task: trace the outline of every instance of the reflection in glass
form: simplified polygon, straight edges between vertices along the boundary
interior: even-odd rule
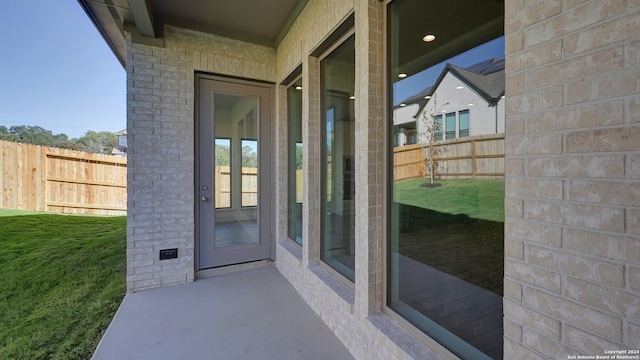
[[[456,114],[454,113],[447,113],[446,116],[446,139],[453,139],[457,136],[455,136],[456,132],[455,127],[456,129]]]
[[[322,171],[323,176],[322,183],[323,200],[322,207],[322,227],[321,260],[352,281],[354,281],[355,257],[355,217],[354,200],[355,188],[354,143],[355,139],[354,124],[354,101],[352,97],[355,90],[355,36],[352,35],[320,62],[321,90],[323,152]]]
[[[463,110],[459,112],[459,136],[460,138],[464,137],[468,137],[470,135],[469,130],[470,123],[469,122],[469,110]]]
[[[215,138],[215,171],[214,175],[215,193],[215,208],[231,208],[231,178],[230,174],[231,154],[231,139],[221,138]]]
[[[257,140],[248,140],[244,139],[241,141],[242,171],[241,179],[242,183],[242,207],[257,206],[258,202],[257,194],[258,184],[258,165]]]
[[[415,127],[420,147],[397,147],[392,149],[393,183],[389,186],[391,194],[388,272],[388,305],[403,317],[462,358],[484,359],[488,358],[501,359],[503,352],[503,332],[502,313],[504,244],[504,72],[503,3],[454,0],[439,3],[416,0],[396,0],[389,5],[390,78],[393,98],[392,131],[396,133]],[[421,39],[428,33],[436,35],[435,40],[427,43]]]
[[[302,154],[303,147],[302,138],[302,80],[300,79],[287,89],[288,111],[288,237],[302,246],[302,209],[303,205],[302,200],[303,191]]]
[[[215,248],[252,244],[257,243],[258,167],[258,148],[257,133],[258,125],[257,112],[258,102],[256,98],[244,97],[217,93],[215,97],[215,162],[214,195],[216,207],[215,216]]]

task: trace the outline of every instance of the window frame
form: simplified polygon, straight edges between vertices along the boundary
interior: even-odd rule
[[[389,276],[390,272],[389,255],[389,246],[391,226],[390,221],[390,206],[393,202],[393,193],[388,185],[394,178],[392,162],[393,156],[393,148],[392,144],[393,134],[392,126],[384,126],[383,131],[384,136],[382,164],[384,185],[382,190],[383,194],[382,207],[382,232],[383,236],[381,248],[382,276],[381,296],[382,300],[382,313],[399,324],[404,329],[436,353],[445,359],[460,359],[455,354],[389,307]],[[382,70],[381,85],[383,97],[383,118],[392,119],[393,103],[393,93],[390,89],[391,77],[389,65],[390,60],[389,35],[388,36],[390,18],[389,5],[397,0],[382,0],[382,55]],[[416,140],[418,144],[419,135]]]
[[[445,136],[445,140],[455,139],[458,137],[457,134],[458,133],[457,128],[457,112],[449,112],[443,115],[445,126],[444,132]],[[453,130],[449,129],[449,124],[452,124]],[[454,135],[452,136],[450,138],[450,135]]]
[[[229,206],[223,207],[215,207],[215,201],[214,206],[215,210],[220,210],[224,211],[228,210],[232,210],[235,204],[234,203],[232,193],[233,195],[233,183],[231,180],[232,175],[231,172],[233,171],[232,164],[233,160],[235,156],[233,149],[233,141],[231,137],[214,137],[214,168],[216,167],[215,162],[217,154],[215,150],[218,145],[216,140],[227,140],[229,144],[228,148],[229,156],[229,165],[227,165],[229,168]],[[214,192],[218,191],[216,188],[217,184],[214,184]]]
[[[383,130],[384,137],[382,166],[383,170],[383,179],[385,186],[383,186],[382,217],[382,230],[383,234],[381,254],[382,258],[382,313],[394,320],[403,328],[436,353],[446,359],[461,359],[455,353],[412,323],[389,306],[391,267],[389,259],[392,226],[391,221],[391,204],[393,204],[393,192],[391,187],[394,177],[392,159],[393,161],[393,144],[394,138],[392,126],[385,126]],[[389,33],[391,17],[390,5],[399,0],[381,0],[382,6],[382,73],[383,117],[392,120],[393,100],[392,82],[393,76],[390,71],[391,51],[389,44]],[[438,114],[442,126],[446,120],[444,114]],[[445,132],[440,128],[441,140],[445,140]],[[470,129],[471,125],[469,122],[469,136],[471,136]],[[470,109],[464,109],[469,111],[469,121],[470,123]],[[456,126],[459,120],[457,118]]]
[[[458,111],[458,138],[464,138],[469,137],[471,136],[470,129],[471,125],[470,118],[470,109],[466,109]],[[466,129],[463,129],[461,125],[462,116],[463,112],[467,114],[467,125]],[[463,137],[462,132],[466,130],[466,133]]]
[[[302,67],[300,66],[294,71],[290,77],[291,81],[284,85],[286,90],[287,106],[286,105],[287,113],[286,121],[287,135],[286,142],[287,164],[287,189],[286,187],[287,198],[286,203],[288,207],[291,205],[291,194],[290,190],[291,170],[290,148],[291,144],[290,132],[290,123],[291,119],[290,114],[289,90],[294,87],[300,81],[300,86],[304,87],[302,80]],[[290,229],[292,219],[290,219],[290,212],[287,210],[287,217],[286,236],[289,241],[297,246],[302,247],[304,243],[304,233],[301,228],[300,241],[299,243],[296,239],[291,238]],[[300,118],[301,136],[303,138],[302,130],[302,126],[304,119],[301,108]],[[303,216],[304,200],[304,194],[301,203],[301,216]],[[303,106],[304,97],[301,97],[301,103]],[[302,140],[302,145],[304,150],[304,143]],[[304,177],[304,168],[303,171],[303,179]],[[297,185],[295,189],[297,192]],[[304,218],[302,220],[304,224]]]
[[[325,213],[327,180],[326,177],[326,164],[323,160],[327,157],[326,150],[326,121],[322,112],[325,104],[323,100],[322,90],[324,85],[321,70],[322,62],[340,46],[346,42],[351,36],[355,36],[355,24],[352,25],[334,41],[321,53],[317,57],[317,73],[319,77],[318,87],[318,91],[320,110],[320,156],[321,161],[320,172],[320,191],[319,195],[321,212],[320,217],[320,235],[318,241],[320,241],[319,248],[318,264],[325,270],[338,279],[350,289],[355,290],[355,265],[354,268],[354,280],[351,279],[336,269],[324,260],[322,252],[325,240],[325,233],[326,215]],[[357,101],[356,98],[351,101]],[[355,168],[355,164],[352,164]]]

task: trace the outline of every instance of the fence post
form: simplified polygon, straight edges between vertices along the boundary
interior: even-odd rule
[[[471,142],[471,157],[472,175],[472,179],[476,179],[477,175],[476,158],[476,144],[475,140],[472,139]]]

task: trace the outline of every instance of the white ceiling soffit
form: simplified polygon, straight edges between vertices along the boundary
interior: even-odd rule
[[[237,0],[233,1],[221,0],[77,0],[124,67],[126,56],[126,46],[123,30],[126,24],[134,24],[140,36],[152,39],[162,37],[162,26],[168,24],[223,36],[266,46],[275,47],[279,44],[309,0]]]

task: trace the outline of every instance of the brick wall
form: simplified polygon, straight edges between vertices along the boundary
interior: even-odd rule
[[[302,63],[303,101],[303,152],[304,188],[303,231],[304,245],[300,247],[287,240],[285,229],[278,225],[276,266],[357,359],[434,359],[442,357],[382,312],[383,302],[383,252],[385,244],[382,226],[383,216],[385,126],[383,107],[384,100],[383,89],[383,40],[384,4],[374,0],[310,0],[277,50],[278,82]],[[355,122],[356,184],[356,263],[354,288],[347,286],[320,264],[320,222],[321,134],[319,58],[308,55],[351,14],[355,12],[356,62]],[[286,179],[276,185],[281,196],[277,196],[276,224],[287,224]],[[286,110],[280,110],[276,125],[277,143],[286,145]],[[278,146],[277,168],[286,172],[287,155],[286,147]],[[446,355],[451,355],[433,342],[429,344]]]
[[[304,247],[299,247],[286,240],[286,92],[281,85],[276,90],[275,128],[276,184],[276,266],[358,359],[392,359],[452,357],[435,342],[422,342],[383,313],[384,255],[385,249],[383,195],[385,166],[384,61],[383,43],[384,4],[376,0],[310,0],[277,50],[174,27],[165,27],[164,48],[133,43],[128,36],[127,69],[129,150],[128,291],[192,281],[194,277],[194,71],[198,70],[279,83],[301,63],[303,67]],[[506,137],[505,307],[505,358],[560,358],[580,354],[601,354],[604,349],[640,348],[640,101],[637,96],[640,86],[640,2],[636,0],[564,1],[506,1],[507,104]],[[355,15],[356,49],[356,204],[356,283],[351,289],[320,265],[320,119],[318,58],[308,55],[353,11]],[[177,246],[179,259],[158,261],[158,249]]]
[[[640,64],[637,47],[640,40],[640,2],[617,0],[589,1],[533,1],[513,0],[506,2],[506,63],[507,83],[505,270],[505,358],[516,359],[539,358],[558,359],[573,355],[603,355],[604,350],[640,348],[640,236],[638,219],[640,214],[640,135],[639,118]]]
[[[127,35],[127,109],[129,146],[128,151],[128,212],[127,279],[128,291],[193,281],[195,272],[194,263],[195,236],[194,231],[194,71],[202,71],[268,81],[275,81],[276,58],[274,49],[216,36],[165,25],[163,48],[131,42],[131,36]],[[178,259],[159,261],[159,250],[164,248],[178,248]]]

